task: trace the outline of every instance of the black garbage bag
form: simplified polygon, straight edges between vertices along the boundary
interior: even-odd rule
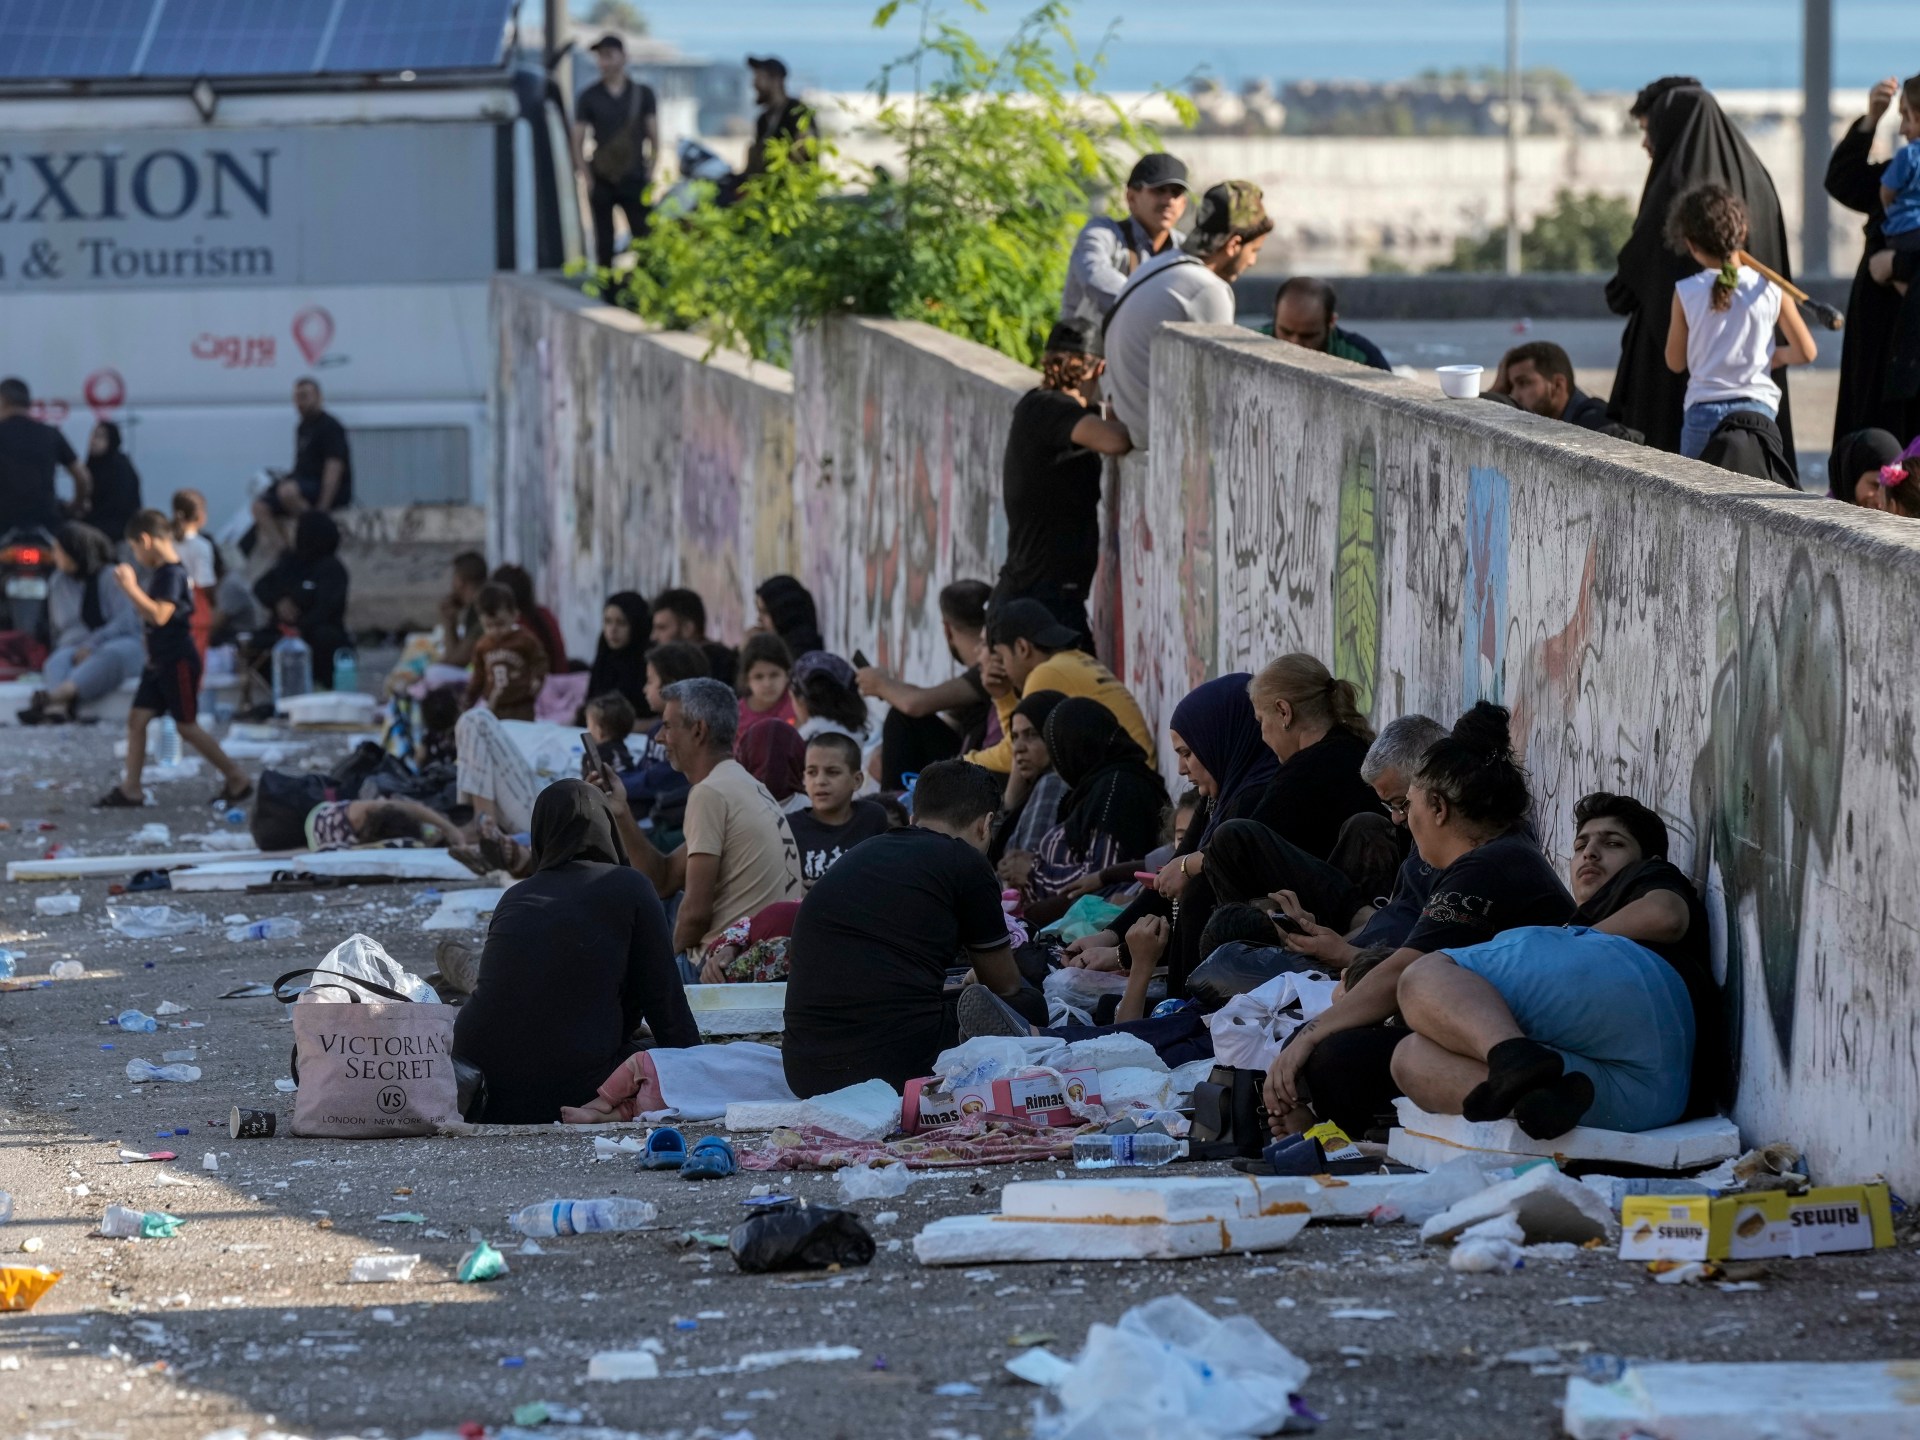
[[[730,1236],[730,1249],[741,1272],[758,1273],[788,1270],[817,1270],[836,1266],[866,1265],[872,1261],[877,1247],[856,1214],[843,1210],[812,1206],[802,1203],[759,1214],[736,1226]]]
[[[1303,973],[1320,968],[1314,960],[1277,946],[1263,946],[1244,941],[1232,941],[1216,948],[1188,977],[1188,992],[1202,1010],[1209,1013],[1222,1007],[1234,996],[1250,992],[1283,973]]]
[[[318,804],[342,798],[332,776],[324,774],[286,772],[266,768],[256,782],[256,797],[250,821],[250,831],[259,848],[266,851],[300,849],[307,845],[305,823],[308,815]]]

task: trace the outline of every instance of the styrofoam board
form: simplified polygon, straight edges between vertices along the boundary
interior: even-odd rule
[[[133,854],[74,857],[50,860],[8,861],[6,873],[9,882],[30,882],[127,875],[146,869],[204,865],[216,856],[225,861],[246,862],[270,858],[282,858],[294,852],[228,851],[203,850],[181,852],[152,852]]]
[[[229,859],[196,865],[172,873],[172,889],[191,892],[244,890],[250,885],[267,883],[275,873],[286,871],[340,879],[394,879],[433,882],[470,881],[476,879],[472,871],[442,849],[357,849],[307,853],[298,851],[284,858],[267,860]]]
[[[1265,1251],[1283,1248],[1306,1226],[1310,1217],[1303,1208],[1296,1212],[1270,1216],[1175,1223],[1149,1221],[1129,1223],[1041,1221],[986,1215],[951,1216],[932,1222],[912,1242],[917,1260],[928,1265],[969,1264],[993,1262],[1153,1259],[1176,1259],[1244,1251]]]
[[[422,923],[422,931],[468,930],[479,926],[496,908],[506,892],[502,887],[477,887],[472,889],[451,891],[442,896],[437,907]]]
[[[1289,1213],[1292,1206],[1304,1206],[1314,1220],[1363,1220],[1381,1205],[1397,1205],[1428,1179],[1421,1175],[1367,1175],[1348,1177],[1263,1177],[1243,1175],[1188,1176],[1136,1175],[1131,1176],[1015,1182],[1003,1187],[999,1211],[1004,1217],[1040,1220],[1100,1220],[1124,1223],[1253,1217]]]
[[[1511,1120],[1476,1124],[1460,1116],[1429,1114],[1404,1098],[1395,1101],[1400,1127],[1411,1134],[1447,1144],[1457,1153],[1491,1152],[1494,1156],[1555,1156],[1563,1159],[1637,1165],[1656,1170],[1681,1170],[1708,1166],[1741,1153],[1739,1128],[1723,1117],[1706,1117],[1635,1134],[1580,1126],[1550,1140],[1533,1140]]]
[[[1853,1363],[1681,1363],[1632,1365],[1617,1383],[1598,1385],[1576,1377],[1569,1380],[1562,1413],[1564,1432],[1574,1440],[1610,1440],[1633,1434],[1657,1435],[1662,1440],[1748,1440],[1763,1435],[1770,1440],[1911,1440],[1920,1433],[1920,1393],[1916,1393],[1916,1361]]]

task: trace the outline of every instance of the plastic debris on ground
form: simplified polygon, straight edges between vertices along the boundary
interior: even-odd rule
[[[880,1141],[899,1127],[902,1097],[885,1081],[876,1079],[801,1101],[750,1101],[728,1105],[724,1124],[729,1131],[813,1128],[844,1139]]]
[[[915,1177],[909,1167],[900,1162],[873,1167],[849,1166],[837,1172],[839,1199],[843,1205],[868,1200],[895,1198],[905,1194]]]
[[[0,1312],[31,1310],[38,1301],[62,1276],[63,1272],[45,1267],[11,1266],[0,1266]]]
[[[815,1270],[838,1266],[864,1266],[872,1261],[876,1248],[872,1238],[855,1214],[841,1210],[800,1204],[756,1215],[734,1228],[728,1242],[739,1269],[750,1274],[789,1270]]]
[[[127,1062],[124,1068],[127,1079],[135,1083],[146,1083],[159,1081],[179,1083],[190,1083],[200,1080],[202,1072],[197,1066],[180,1063],[157,1066],[148,1060],[136,1058]]]
[[[486,1241],[481,1240],[462,1258],[457,1271],[457,1279],[463,1283],[485,1282],[508,1274],[508,1265],[501,1253]]]
[[[178,909],[170,905],[147,906],[133,905],[109,906],[109,922],[118,934],[135,939],[165,938],[204,931],[208,925],[207,917],[201,912]]]
[[[1423,1224],[1420,1237],[1427,1242],[1449,1243],[1470,1227],[1499,1216],[1512,1215],[1528,1241],[1566,1241],[1578,1244],[1608,1238],[1615,1228],[1614,1216],[1595,1191],[1569,1178],[1552,1165],[1539,1165],[1508,1181],[1487,1188],[1465,1198]]]
[[[78,913],[82,898],[76,893],[68,892],[37,897],[34,903],[36,914],[43,916],[63,916]]]
[[[1596,1365],[1613,1357],[1592,1356],[1587,1368],[1591,1372],[1618,1371],[1601,1379],[1578,1376],[1569,1379],[1561,1416],[1565,1432],[1573,1440],[1611,1440],[1630,1435],[1657,1435],[1663,1440],[1720,1440],[1724,1437],[1766,1436],[1771,1440],[1820,1440],[1841,1435],[1853,1440],[1901,1440],[1916,1434],[1912,1361],[1848,1363],[1639,1363]]]
[[[658,1355],[661,1348],[657,1342],[649,1342],[651,1348],[623,1351],[604,1351],[590,1357],[586,1377],[589,1381],[616,1381],[656,1379],[659,1375]]]
[[[422,1256],[416,1254],[375,1254],[356,1257],[352,1263],[349,1278],[352,1283],[378,1283],[403,1282],[409,1279]]]
[[[113,1238],[174,1238],[179,1234],[182,1221],[177,1217],[161,1211],[144,1212],[117,1205],[110,1205],[106,1211],[100,1224],[100,1235]]]
[[[1035,1440],[1149,1440],[1169,1436],[1247,1440],[1276,1433],[1304,1411],[1295,1403],[1311,1369],[1249,1316],[1218,1319],[1184,1296],[1166,1296],[1128,1310],[1115,1325],[1093,1324],[1078,1358],[1069,1363],[1045,1350],[1031,1350],[1007,1363],[1012,1374],[1046,1386],[1059,1409],[1035,1417]]]

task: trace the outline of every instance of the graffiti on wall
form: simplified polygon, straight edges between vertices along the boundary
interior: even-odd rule
[[[1784,1072],[1791,1074],[1804,913],[1811,861],[1832,862],[1839,825],[1847,723],[1847,633],[1838,582],[1830,571],[1817,577],[1805,549],[1795,549],[1780,593],[1753,598],[1749,536],[1741,534],[1732,593],[1723,602],[1720,624],[1724,660],[1712,686],[1707,738],[1694,766],[1692,793],[1695,828],[1702,842],[1695,866],[1703,876],[1718,871],[1723,898],[1728,990],[1736,1048],[1749,970],[1757,968]],[[1747,961],[1749,933],[1758,952]]]
[[[1333,674],[1353,682],[1362,714],[1373,714],[1379,665],[1379,633],[1381,602],[1381,538],[1377,476],[1377,447],[1371,431],[1345,442],[1338,495],[1332,588],[1334,617]]]
[[[679,583],[700,593],[707,605],[709,633],[718,636],[740,636],[747,622],[741,566],[742,436],[711,388],[703,383],[686,384],[682,416],[678,534],[680,554]]]
[[[1461,709],[1466,709],[1482,699],[1502,704],[1505,688],[1505,663],[1509,603],[1510,487],[1506,476],[1496,469],[1475,466],[1470,469],[1466,513],[1466,569],[1464,594]]]

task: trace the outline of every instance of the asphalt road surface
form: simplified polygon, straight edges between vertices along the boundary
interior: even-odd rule
[[[911,1258],[910,1237],[935,1216],[992,1210],[1004,1181],[1055,1174],[1050,1165],[970,1171],[916,1184],[903,1199],[859,1204],[882,1248],[871,1266],[837,1275],[749,1276],[684,1233],[729,1229],[756,1175],[698,1185],[597,1160],[580,1134],[371,1142],[227,1138],[231,1105],[290,1110],[273,1081],[287,1074],[291,1029],[274,1001],[215,998],[244,981],[271,981],[362,929],[422,973],[433,958],[412,885],[281,896],[172,896],[215,922],[209,932],[161,942],[123,939],[106,925],[107,882],[0,886],[0,943],[21,950],[24,977],[71,956],[86,976],[0,994],[0,1179],[17,1211],[0,1233],[6,1263],[45,1263],[66,1273],[32,1313],[0,1315],[0,1435],[54,1440],[198,1440],[216,1434],[386,1437],[508,1422],[514,1408],[541,1400],[624,1437],[1025,1437],[1040,1393],[1001,1368],[1036,1335],[1071,1356],[1092,1325],[1159,1295],[1184,1294],[1215,1314],[1247,1314],[1314,1367],[1304,1393],[1330,1437],[1386,1433],[1443,1440],[1555,1435],[1565,1379],[1499,1357],[1550,1344],[1573,1366],[1592,1351],[1679,1361],[1920,1357],[1920,1261],[1910,1231],[1897,1251],[1772,1263],[1759,1291],[1667,1286],[1603,1252],[1496,1276],[1457,1276],[1406,1227],[1312,1227],[1286,1252],[1173,1263],[993,1265],[972,1270],[924,1269]],[[90,810],[112,774],[110,727],[0,732],[0,856],[27,859],[57,840],[85,853],[119,853],[138,824],[160,819],[179,837],[219,826],[198,804],[213,778],[159,785],[159,806],[139,813]],[[504,1217],[529,1201],[618,1193],[659,1203],[656,1231],[550,1240],[524,1256]],[[185,1223],[175,1239],[102,1239],[96,1228],[110,1203],[170,1211]],[[585,1380],[590,1355],[659,1341],[663,1379],[610,1383]],[[192,1045],[204,1075],[197,1083],[130,1085],[125,1060]],[[217,922],[228,912],[299,917],[298,940],[227,944]],[[858,1359],[722,1374],[748,1354],[825,1344],[858,1347]],[[352,1259],[387,1248],[423,1257],[408,1283],[349,1284]],[[151,1012],[166,1000],[203,1028],[132,1037],[104,1023],[127,1006]],[[453,1279],[474,1230],[506,1251],[511,1273],[484,1286]],[[74,917],[36,916],[35,897],[70,888],[82,898]],[[831,1199],[832,1178],[799,1174],[781,1183],[802,1197]],[[122,1163],[120,1149],[177,1151],[173,1163]],[[377,1221],[394,1210],[423,1213],[423,1226]],[[1385,1319],[1333,1319],[1338,1309],[1391,1311]],[[936,1395],[956,1382],[979,1393]]]

